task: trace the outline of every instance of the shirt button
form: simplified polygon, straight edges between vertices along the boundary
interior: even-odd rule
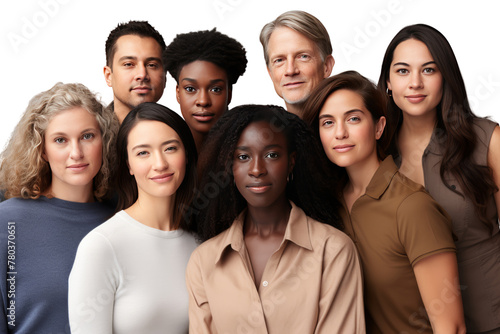
[[[268,286],[268,281],[263,281],[263,286],[266,287]]]

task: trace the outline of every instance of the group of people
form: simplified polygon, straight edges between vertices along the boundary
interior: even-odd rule
[[[214,29],[180,34],[168,45],[148,22],[136,21],[120,24],[107,36],[104,78],[113,91],[113,101],[107,108],[84,85],[59,83],[32,99],[0,157],[0,188],[7,199],[0,204],[0,284],[1,302],[0,333],[431,333],[500,333],[500,191],[500,127],[491,120],[475,116],[469,106],[464,83],[451,46],[440,32],[424,23],[405,27],[391,40],[383,60],[378,85],[353,70],[331,76],[335,62],[327,30],[315,16],[302,11],[287,11],[263,27],[260,35],[266,66],[277,94],[284,100],[286,108],[270,105],[240,105],[229,110],[234,85],[247,69],[246,51],[238,41]],[[164,92],[167,71],[176,81],[176,95],[182,116],[157,102]]]

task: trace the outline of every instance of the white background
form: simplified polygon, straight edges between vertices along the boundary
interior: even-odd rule
[[[99,94],[106,105],[112,100],[112,91],[105,83],[103,76],[105,61],[104,44],[109,33],[118,23],[132,20],[148,20],[163,36],[168,45],[178,33],[214,28],[235,38],[245,46],[249,63],[246,72],[234,87],[232,107],[245,103],[284,104],[275,93],[266,69],[258,37],[262,26],[287,10],[298,9],[308,11],[320,19],[329,31],[333,46],[333,54],[336,61],[333,74],[348,70],[355,70],[377,82],[384,52],[391,39],[404,26],[417,23],[431,24],[445,35],[454,49],[464,77],[471,104],[476,114],[500,121],[500,37],[500,23],[496,1],[386,0],[322,0],[193,0],[189,1],[149,0],[136,1],[74,0],[9,0],[0,7],[0,61],[2,78],[0,82],[0,149],[4,146],[32,96],[51,87],[57,82],[80,82]],[[168,75],[165,93],[159,102],[178,112],[179,108],[175,98],[175,81]]]

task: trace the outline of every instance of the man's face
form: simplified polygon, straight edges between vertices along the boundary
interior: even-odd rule
[[[142,37],[135,35],[125,35],[118,38],[115,46],[116,51],[112,60],[112,67],[105,66],[104,71],[105,78],[108,85],[113,88],[115,110],[121,122],[131,109],[144,102],[157,102],[163,94],[166,82],[166,74],[163,67],[161,47],[156,40],[150,37]]]
[[[278,27],[271,35],[268,45],[269,60],[268,69],[269,74],[273,82],[277,94],[285,100],[287,106],[303,103],[309,96],[319,82],[330,75],[333,67],[334,61],[330,54],[323,62],[318,48],[315,43],[300,33],[287,27]]]

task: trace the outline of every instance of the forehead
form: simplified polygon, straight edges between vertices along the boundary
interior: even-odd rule
[[[142,144],[152,144],[166,141],[167,140],[175,139],[182,143],[180,137],[175,130],[171,127],[164,123],[159,121],[146,120],[142,120],[137,123],[134,126],[130,131],[128,135],[128,147],[135,145],[139,142]]]
[[[283,147],[287,147],[287,139],[283,130],[281,127],[277,127],[272,125],[266,121],[258,121],[249,124],[243,131],[240,136],[238,141],[237,146],[243,146],[258,150],[267,146],[274,145]]]
[[[118,38],[115,44],[114,48],[115,52],[113,61],[114,61],[122,57],[152,58],[157,58],[161,59],[162,53],[161,48],[159,44],[154,38],[150,37],[144,37],[136,35],[125,35]]]
[[[214,80],[227,80],[227,75],[226,71],[212,62],[200,60],[196,60],[183,66],[179,74],[179,79],[182,80],[182,78],[188,78],[197,80],[201,79]]]
[[[286,27],[277,27],[272,33],[270,37],[268,45],[269,55],[281,54],[285,54],[306,51],[320,53],[315,43],[304,35],[290,28]]]
[[[323,106],[320,111],[319,116],[327,114],[329,115],[342,114],[345,112],[356,109],[362,110],[366,109],[362,97],[356,92],[351,90],[345,89],[341,89],[334,92],[327,97]]]
[[[56,132],[76,131],[77,132],[83,129],[94,128],[99,128],[99,126],[96,117],[85,109],[81,107],[74,107],[62,111],[58,113],[51,117],[46,129],[47,133]]]
[[[393,56],[393,63],[396,62],[408,60],[416,60],[429,61],[434,60],[426,44],[421,41],[412,38],[402,42],[395,48]]]

